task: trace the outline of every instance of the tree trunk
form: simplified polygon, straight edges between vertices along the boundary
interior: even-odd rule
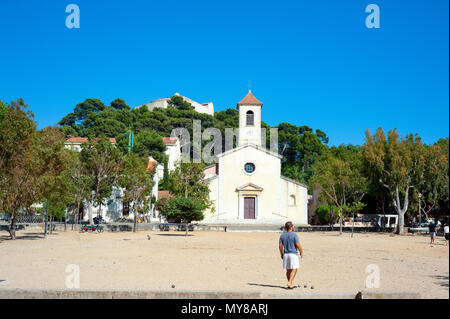
[[[53,229],[52,225],[53,225],[52,221],[53,223],[53,216],[50,216],[50,234],[52,234]]]
[[[331,218],[335,216],[332,216],[332,211],[330,208],[329,215],[329,226],[332,227],[332,223],[333,219],[334,218]]]
[[[339,216],[340,230],[339,234],[341,235],[342,233],[342,218],[341,209],[339,209]]]
[[[351,237],[353,238],[354,231],[355,219],[355,215],[353,212],[352,225],[352,233]]]
[[[186,227],[185,232],[185,236],[188,236],[188,223],[186,223],[185,226]]]
[[[412,187],[408,184],[406,187],[405,191],[405,195],[403,203],[403,208],[401,204],[398,184],[395,188],[395,194],[391,192],[392,200],[393,204],[397,212],[398,216],[398,234],[403,236],[404,232],[404,216],[408,208],[409,200],[409,189]],[[388,189],[390,190],[389,186]]]
[[[93,205],[92,201],[89,201],[89,224],[92,225],[93,225]]]
[[[11,240],[15,240],[16,238],[15,233],[15,229],[16,225],[15,227],[16,218],[14,214],[13,215],[12,219],[11,217],[11,222],[9,230]]]
[[[133,206],[134,221],[134,227],[133,232],[136,232],[137,224],[137,219],[135,205],[133,202],[133,204],[132,208]]]
[[[399,215],[398,222],[398,234],[402,235],[404,232],[404,213],[400,213]]]
[[[421,196],[419,196],[418,203],[418,208],[419,206],[418,212],[419,226],[420,228],[421,220]]]
[[[75,231],[77,231],[78,225],[79,212],[79,208],[80,204],[78,203],[77,203],[75,215]]]
[[[46,238],[48,230],[48,209],[49,203],[47,198],[46,203],[46,207],[44,215],[44,238]]]

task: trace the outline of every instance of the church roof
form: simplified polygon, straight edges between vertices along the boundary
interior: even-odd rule
[[[308,189],[309,187],[307,185],[292,179],[284,176],[280,176],[282,177],[280,178],[293,183],[306,188]]]
[[[240,105],[258,105],[262,106],[263,104],[263,103],[256,99],[256,98],[251,92],[251,90],[249,90],[249,91],[245,97],[239,102],[237,103],[237,107],[238,109]]]
[[[227,155],[240,150],[247,147],[252,147],[265,153],[281,159],[284,157],[276,153],[272,152],[261,146],[250,143],[249,143],[237,147],[222,153],[217,155],[216,158],[219,158]]]

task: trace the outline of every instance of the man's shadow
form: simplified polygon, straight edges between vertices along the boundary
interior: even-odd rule
[[[264,284],[248,283],[248,285],[253,286],[265,287],[270,288],[280,288],[286,290],[290,290],[292,289],[288,289],[286,286],[272,285]]]
[[[436,275],[432,276],[428,276],[440,280],[440,282],[436,282],[435,284],[437,284],[443,287],[449,287],[449,276]]]

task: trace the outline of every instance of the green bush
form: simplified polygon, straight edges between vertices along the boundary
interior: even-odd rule
[[[330,207],[327,205],[321,205],[316,208],[316,212],[315,212],[319,220],[319,223],[323,225],[325,224],[329,224],[330,222]]]
[[[189,223],[193,221],[198,221],[204,219],[203,211],[205,208],[205,206],[197,200],[190,198],[180,197],[170,197],[166,205],[161,205],[161,213],[169,218],[183,222]]]

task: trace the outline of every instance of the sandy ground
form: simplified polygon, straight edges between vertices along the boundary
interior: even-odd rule
[[[43,239],[42,233],[34,231],[20,231],[16,241],[9,241],[7,232],[0,233],[0,288],[65,288],[67,264],[80,265],[80,288],[117,289],[171,289],[172,285],[177,289],[228,290],[255,290],[267,292],[283,291],[286,283],[284,272],[278,250],[278,239],[281,233],[234,233],[197,231],[186,238],[181,232],[131,232],[80,233],[68,230],[67,232],[57,232]],[[442,237],[438,237],[434,246],[430,248],[428,236],[398,236],[392,237],[387,234],[356,234],[352,239],[348,233],[340,236],[335,232],[316,232],[312,233],[298,233],[305,252],[295,283],[302,286],[295,291],[356,292],[365,288],[366,267],[371,264],[378,265],[380,273],[380,290],[419,292],[423,298],[449,298],[449,250]]]

